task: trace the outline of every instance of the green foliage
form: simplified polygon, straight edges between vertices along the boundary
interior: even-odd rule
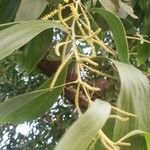
[[[145,61],[149,58],[150,54],[150,44],[146,43],[140,44],[139,42],[138,49],[137,62],[139,67],[140,65],[144,64]]]
[[[73,124],[63,137],[62,139],[56,147],[55,150],[64,150],[68,149],[77,150],[77,149],[84,150],[89,148],[90,146],[90,144],[97,134],[99,130],[103,127],[108,118],[111,111],[111,107],[109,103],[97,99],[91,107]]]
[[[41,2],[41,0],[37,1],[33,0],[22,0],[20,4],[20,6],[17,12],[15,19],[15,21],[26,20],[30,20],[39,18],[42,13],[45,9],[47,5],[47,1],[46,0],[42,0]]]
[[[12,26],[5,29],[0,32],[0,50],[1,48],[0,55],[0,60],[4,58],[9,55],[17,49],[18,49],[22,46],[28,42],[36,36],[43,31],[47,29],[52,28],[54,27],[64,29],[62,30],[66,31],[65,27],[55,22],[51,21],[33,20],[30,21],[22,22],[18,24]]]
[[[124,135],[133,130],[138,129],[142,130],[146,132],[150,132],[150,120],[146,118],[150,112],[149,113],[150,102],[149,104],[150,94],[150,87],[148,79],[138,70],[132,66],[125,64],[119,62],[113,61],[119,72],[120,77],[121,81],[121,88],[118,101],[117,102],[118,107],[125,111],[133,113],[137,115],[138,116],[134,118],[130,118],[130,120],[129,121],[125,123],[118,120],[116,121],[115,125],[114,134],[114,138],[115,140],[120,138]],[[141,149],[141,147],[140,146],[135,149]]]
[[[120,145],[129,146],[129,142],[133,145],[121,149],[146,149],[145,137],[147,144],[147,149],[150,149],[150,139],[149,135],[150,129],[150,119],[148,118],[150,105],[149,101],[150,97],[150,85],[146,75],[149,76],[148,72],[141,72],[149,69],[142,66],[140,72],[136,67],[144,64],[150,58],[149,51],[149,41],[135,36],[138,30],[143,34],[149,35],[149,21],[148,23],[150,4],[148,0],[143,3],[140,0],[128,3],[116,1],[103,1],[99,0],[95,1],[75,1],[72,3],[60,0],[56,1],[48,1],[44,0],[34,1],[21,1],[19,0],[15,1],[8,0],[4,1],[0,1],[0,22],[4,24],[0,24],[0,61],[14,52],[17,56],[20,63],[27,73],[32,73],[41,60],[48,56],[48,62],[53,62],[52,55],[55,53],[60,59],[61,63],[53,77],[49,79],[42,85],[34,91],[28,91],[24,94],[16,96],[5,101],[0,104],[0,123],[19,123],[25,121],[30,121],[44,115],[56,101],[63,91],[66,97],[66,89],[70,90],[71,94],[74,98],[76,108],[79,113],[83,113],[79,106],[82,98],[89,105],[87,111],[79,117],[66,133],[56,147],[57,150],[76,149],[110,149],[115,150],[120,148]],[[106,95],[106,101],[109,101],[110,103],[99,100],[93,101],[96,98],[102,97],[105,93],[106,85],[101,81],[107,80],[115,85],[110,91],[118,95],[119,88],[118,87],[120,77],[120,93],[117,99],[112,96],[111,101]],[[57,43],[49,53],[49,47],[55,41]],[[135,14],[139,17],[139,20],[134,20],[136,17],[131,6],[135,6]],[[102,35],[109,40],[105,44],[102,39]],[[99,15],[99,21],[95,20],[94,15]],[[117,120],[106,122],[110,117]],[[99,28],[105,26],[105,33]],[[42,20],[33,20],[43,16]],[[49,8],[52,13],[46,14]],[[118,68],[119,76],[117,79],[118,74],[115,69]],[[129,28],[126,23],[131,23]],[[125,34],[133,34],[130,37]],[[54,69],[50,65],[49,70]],[[71,66],[67,71],[67,66]],[[100,9],[101,6],[106,9]],[[16,20],[18,22],[9,22]],[[107,37],[109,32],[111,36]],[[57,118],[58,124],[61,124]],[[127,41],[128,37],[131,41]],[[1,81],[4,79],[2,75]],[[121,21],[120,17],[124,18]],[[29,13],[34,10],[32,14]],[[68,81],[69,76],[71,80]],[[106,124],[106,126],[102,128]]]
[[[111,31],[112,31],[114,38],[119,58],[122,62],[129,64],[129,52],[128,45],[127,43],[125,30],[121,21],[116,15],[108,11],[102,9],[96,8],[92,9],[92,10],[100,15],[105,19],[109,26]]]
[[[150,134],[149,133],[145,133],[145,136],[144,134],[147,144],[147,150],[150,150]]]
[[[23,49],[18,56],[18,58],[19,62],[27,73],[31,73],[41,60],[47,53],[50,46],[50,44],[52,41],[52,32],[51,30],[47,30],[43,32],[33,39],[29,43],[25,45]],[[32,50],[32,55],[31,53]]]
[[[0,104],[0,123],[6,123],[8,122],[13,123],[17,123],[25,121],[30,121],[40,116],[46,112],[52,105],[56,100],[61,93],[62,89],[63,86],[58,88],[53,89],[55,90],[50,90],[50,88],[49,87],[52,80],[53,79],[49,79],[48,81],[37,90],[32,92],[29,92],[25,94],[18,96],[14,97],[11,99],[7,101]],[[64,84],[66,71],[65,69],[60,75],[60,76],[56,83],[56,86]]]
[[[21,124],[15,125],[17,124],[1,124],[0,127],[0,148],[3,149],[36,149],[34,148],[41,149],[48,149],[53,150],[56,144],[61,137],[62,135],[65,131],[76,118],[77,114],[72,105],[68,104],[68,102],[64,100],[61,99],[63,98],[58,98],[58,99],[50,110],[41,117],[32,121]],[[12,97],[25,93],[35,90],[38,90],[37,87],[45,88],[43,86],[39,86],[46,80],[49,80],[45,76],[39,73],[34,71],[33,73],[29,75],[25,72],[22,69],[19,65],[16,60],[16,55],[12,55],[7,58],[0,61],[0,98],[1,102],[11,98]],[[51,143],[50,141],[49,139],[51,139]]]
[[[150,36],[149,38],[150,32],[150,20],[149,22],[150,14],[149,12],[150,8],[150,1],[146,1],[143,3],[144,2],[140,0],[140,2],[139,0],[140,6],[141,8],[144,13],[143,23],[141,27],[141,32],[145,37],[146,35],[146,39],[150,40]],[[150,56],[150,44],[146,43],[145,43],[140,44],[139,42],[138,47],[137,62],[139,66],[143,64],[144,64],[144,63]]]

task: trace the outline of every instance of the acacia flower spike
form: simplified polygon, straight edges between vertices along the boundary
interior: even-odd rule
[[[80,13],[79,15],[76,7],[75,7],[73,3],[70,5],[70,8],[73,16],[75,20],[78,20],[80,15]]]
[[[98,66],[99,64],[94,61],[90,59],[85,57],[82,57],[78,60],[81,62],[86,62],[94,66]]]
[[[73,53],[71,53],[67,55],[66,58],[61,64],[57,70],[54,77],[50,86],[50,88],[53,88],[55,84],[60,73],[67,63],[72,59]]]
[[[137,115],[135,114],[130,113],[122,110],[116,107],[112,106],[112,110],[113,110],[126,116],[133,117],[137,117]]]
[[[58,56],[62,55],[60,53],[60,47],[63,46],[64,46],[71,42],[72,41],[64,41],[66,42],[61,42],[56,44],[55,47],[55,52],[57,56]]]
[[[58,13],[61,8],[61,11],[65,9],[71,5],[69,4],[65,4],[67,5],[62,5],[64,6],[60,5],[62,6],[58,8],[60,9],[56,9],[52,11],[46,15],[42,17],[41,16],[41,20],[47,20],[51,18],[57,14],[58,14]]]
[[[96,92],[96,91],[100,91],[102,89],[95,87],[93,87],[86,83],[87,82],[80,81],[80,84],[84,86],[91,91]]]
[[[90,97],[88,92],[87,91],[87,90],[83,84],[82,86],[83,88],[87,98],[89,105],[92,105],[92,101]]]
[[[79,96],[80,88],[80,84],[78,84],[77,87],[75,95],[75,105],[77,110],[80,116],[82,113],[79,106]]]

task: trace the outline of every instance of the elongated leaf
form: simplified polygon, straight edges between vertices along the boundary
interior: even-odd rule
[[[96,100],[92,106],[73,124],[60,141],[56,147],[55,150],[70,150],[68,149],[75,150],[85,150],[89,147],[88,146],[93,139],[96,135],[99,130],[103,127],[109,116],[111,109],[111,107],[109,103],[102,101],[98,99],[99,100]]]
[[[144,135],[146,140],[147,146],[147,150],[150,150],[150,133],[145,133]]]
[[[22,51],[18,57],[19,62],[23,68],[24,68],[27,73],[31,73],[36,66],[37,66],[41,59],[45,56],[48,51],[49,46],[50,48],[50,44],[52,41],[52,32],[51,30],[47,30],[41,33],[36,37],[29,42],[25,47],[23,51]]]
[[[46,7],[48,3],[47,4],[47,0],[22,0],[15,19],[16,21],[21,20],[30,20],[39,18],[39,17]]]
[[[61,94],[62,90],[63,87],[56,88],[52,90],[49,89],[48,87],[49,87],[52,80],[52,78],[51,78],[43,84],[39,89],[33,92],[31,92],[11,98],[11,99],[0,104],[0,123],[19,123],[25,121],[30,121],[40,116],[48,110],[57,99],[57,97]],[[66,69],[64,69],[60,74],[60,75],[57,81],[56,85],[60,85],[64,84],[66,75]]]
[[[93,8],[92,11],[97,13],[103,17],[107,22],[109,26],[111,31],[112,31],[114,38],[118,54],[119,57],[122,62],[129,64],[129,54],[128,43],[127,43],[125,30],[121,21],[119,18],[119,17],[112,13],[108,11],[98,8]]]
[[[117,120],[115,126],[114,135],[114,139],[116,140],[120,138],[129,132],[137,129],[142,130],[148,132],[150,131],[150,118],[148,117],[150,113],[150,87],[149,82],[145,75],[142,74],[139,70],[132,66],[119,62],[113,60],[113,61],[119,72],[120,77],[121,81],[121,90],[119,96],[118,102],[117,104],[119,108],[132,113],[136,114],[137,116],[136,118],[132,118],[128,121],[126,122],[122,122]],[[136,143],[137,147],[135,149],[139,149],[144,145],[140,144],[138,147],[138,142]],[[133,147],[131,148],[134,149]]]
[[[12,53],[15,50],[19,48],[28,42],[37,35],[43,31],[50,28],[58,28],[64,30],[62,31],[67,31],[65,27],[61,25],[60,24],[53,21],[45,21],[39,20],[35,20],[33,21],[28,21],[19,23],[5,29],[0,32],[0,60]]]
[[[4,27],[7,26],[5,27],[10,26],[21,22],[11,22],[9,23],[0,24],[0,27]]]

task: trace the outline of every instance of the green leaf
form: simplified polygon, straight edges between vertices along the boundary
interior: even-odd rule
[[[0,123],[19,123],[25,121],[30,121],[39,117],[47,111],[49,110],[49,109],[54,103],[57,99],[60,94],[61,94],[63,86],[52,90],[51,91],[49,87],[52,80],[52,78],[51,78],[45,82],[38,90],[21,95],[14,97],[0,104]],[[64,69],[60,74],[58,79],[56,83],[56,86],[64,84],[66,76],[66,68],[64,68]]]
[[[75,150],[86,150],[88,147],[90,143],[95,137],[99,130],[103,127],[107,120],[109,116],[111,109],[111,108],[110,104],[104,101],[97,99],[89,109],[82,115],[77,119],[65,134],[56,147],[55,150],[70,150],[68,149]]]
[[[145,39],[150,40],[150,36],[149,37],[150,34],[150,20],[149,22],[150,14],[149,12],[150,8],[150,1],[145,1],[143,4],[143,1],[140,1],[141,5],[141,8],[144,10],[145,14],[143,24],[141,30],[141,34],[149,36]],[[139,42],[138,47],[137,62],[137,63],[139,66],[143,64],[144,64],[145,60],[149,58],[150,56],[150,45],[149,43],[145,43],[141,44]]]
[[[52,41],[52,30],[47,30],[41,33],[26,45],[24,49],[18,57],[19,62],[23,68],[24,68],[27,73],[31,73],[38,64],[43,57],[45,56],[48,51],[49,46]]]
[[[8,23],[0,24],[0,27],[5,27],[6,26],[7,27],[21,22],[10,22]]]
[[[139,42],[137,49],[138,47],[138,51],[136,52],[138,52],[137,57],[137,62],[138,66],[139,66],[143,64],[144,64],[145,60],[149,58],[150,56],[150,44],[149,43],[145,43],[141,44]]]
[[[99,138],[97,142],[96,140],[95,146],[94,144],[93,150],[102,150],[101,145],[102,147],[102,142],[101,144]]]
[[[127,42],[125,30],[123,25],[120,19],[119,18],[119,17],[112,13],[108,11],[98,8],[93,8],[92,11],[97,13],[105,19],[109,26],[111,31],[112,31],[114,38],[118,54],[120,60],[125,63],[129,64],[129,53],[128,44]]]
[[[129,132],[133,130],[142,130],[146,132],[149,132],[150,130],[150,118],[148,117],[150,113],[150,101],[149,103],[150,97],[150,87],[149,82],[145,75],[140,71],[134,67],[130,65],[119,62],[112,60],[117,68],[118,69],[121,81],[121,88],[117,104],[118,107],[123,110],[129,112],[133,113],[137,115],[137,117],[131,117],[129,121],[125,122],[120,122],[122,121],[116,120],[116,122],[114,132],[114,139],[117,140]],[[140,146],[144,146],[141,144],[138,146],[139,143],[137,141],[137,147],[134,149],[140,149]]]
[[[40,33],[45,30],[51,28],[57,28],[62,29],[62,30],[67,32],[66,28],[58,23],[53,21],[33,20],[35,21],[30,21],[22,22],[18,24],[16,24],[1,31],[0,32],[0,60],[9,55],[17,49],[24,45]]]
[[[46,7],[48,3],[47,0],[22,0],[15,19],[16,21],[21,20],[30,20],[39,18],[41,14],[44,10]]]
[[[150,150],[150,133],[146,133],[144,134],[147,145],[147,150]]]
[[[0,14],[0,23],[4,23],[13,21],[15,17],[17,12],[20,5],[21,0],[14,0],[16,1],[12,0],[5,0],[5,1],[1,3]]]

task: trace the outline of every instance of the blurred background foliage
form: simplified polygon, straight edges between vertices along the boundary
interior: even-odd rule
[[[4,125],[0,125],[0,149],[4,150],[8,150],[15,149],[13,150],[26,149],[54,149],[54,147],[56,143],[60,138],[65,131],[65,129],[69,127],[72,122],[76,119],[77,115],[75,110],[73,106],[69,104],[60,97],[51,109],[45,114],[42,117],[35,120],[31,122],[27,122],[23,124],[18,125],[8,124]],[[36,71],[29,75],[24,71],[22,69],[15,59],[15,55],[13,55],[5,59],[0,62],[0,100],[5,101],[9,98],[19,94],[25,93],[31,91],[35,89],[44,82],[47,78],[46,76],[37,71]]]

